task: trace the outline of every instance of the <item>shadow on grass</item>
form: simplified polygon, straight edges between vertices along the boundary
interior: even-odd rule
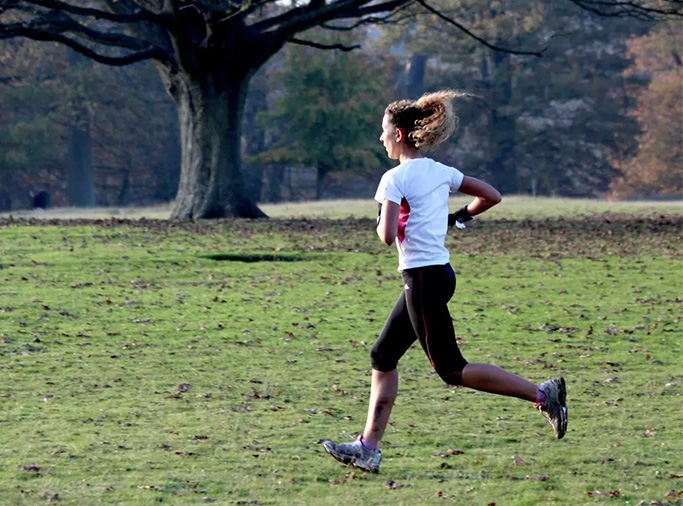
[[[237,254],[220,253],[216,254],[202,255],[202,258],[218,261],[241,262],[249,263],[262,262],[294,262],[312,260],[311,256],[306,256],[298,254],[266,254],[262,253],[244,254]]]

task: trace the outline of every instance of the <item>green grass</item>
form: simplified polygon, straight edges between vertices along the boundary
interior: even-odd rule
[[[681,294],[681,215],[602,215],[597,218],[522,219],[551,210],[516,220],[482,219],[448,237],[459,288],[449,307],[467,360],[495,363],[537,382],[563,374],[569,386],[570,426],[566,438],[557,442],[543,417],[522,401],[442,385],[417,346],[401,360],[399,397],[383,444],[384,458],[380,475],[357,473],[326,456],[317,441],[363,430],[369,389],[369,350],[401,288],[394,249],[380,246],[370,219],[187,223],[107,221],[0,222],[0,505],[96,505],[207,504],[319,505],[358,504],[559,505],[651,503],[682,504],[670,491],[683,490]]]
[[[519,196],[505,196],[503,205],[494,208],[488,212],[488,218],[499,219],[530,219],[583,216],[588,217],[606,213],[626,213],[638,215],[677,213],[683,213],[683,200],[679,199],[654,201],[622,201],[614,202],[597,199],[531,197]],[[362,218],[376,215],[378,205],[371,199],[347,199],[298,202],[288,202],[277,204],[260,204],[261,209],[271,217],[284,219],[299,218],[325,218],[329,219]],[[101,219],[112,218],[137,219],[141,218],[156,219],[167,219],[170,213],[170,204],[143,208],[133,207],[108,207],[88,209],[78,208],[60,208],[43,211],[24,210],[11,213],[0,213],[0,217],[7,217],[11,214],[16,217],[46,219]],[[450,209],[455,210],[472,200],[468,197],[461,195],[451,199]]]

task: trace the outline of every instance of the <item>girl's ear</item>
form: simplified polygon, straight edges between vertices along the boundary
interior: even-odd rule
[[[398,127],[396,129],[396,141],[400,143],[401,142],[405,141],[406,137],[406,134],[405,129]]]

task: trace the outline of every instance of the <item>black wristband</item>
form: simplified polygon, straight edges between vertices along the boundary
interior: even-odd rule
[[[448,215],[448,226],[450,227],[454,226],[456,222],[465,223],[472,220],[473,216],[470,214],[466,205],[460,209],[456,212]]]

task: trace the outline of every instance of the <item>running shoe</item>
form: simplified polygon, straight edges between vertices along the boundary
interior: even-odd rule
[[[567,429],[568,417],[566,402],[566,386],[563,378],[549,380],[541,384],[538,388],[546,394],[546,400],[545,405],[536,404],[535,406],[543,413],[553,428],[556,439],[561,439],[565,434]]]
[[[382,456],[380,449],[374,450],[366,448],[361,442],[361,436],[359,435],[356,440],[350,443],[338,443],[328,440],[321,441],[324,449],[335,459],[345,464],[350,464],[364,471],[374,473],[378,473]]]

